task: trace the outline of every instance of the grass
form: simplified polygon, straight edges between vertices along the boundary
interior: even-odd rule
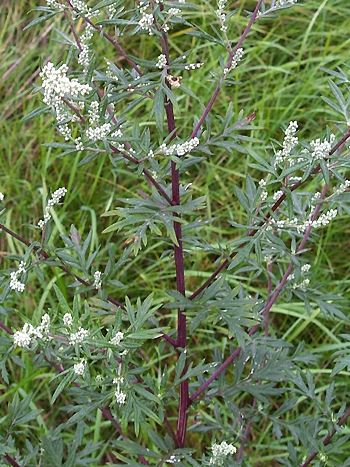
[[[48,57],[59,60],[61,56],[51,27],[47,25],[39,29],[21,30],[28,18],[27,13],[38,2],[20,0],[15,2],[3,0],[0,22],[1,79],[0,84],[0,158],[1,189],[7,197],[6,224],[32,238],[36,235],[27,224],[41,217],[43,202],[48,191],[64,185],[69,189],[64,209],[57,211],[53,239],[59,243],[59,234],[67,231],[72,222],[85,232],[92,226],[95,246],[110,241],[116,242],[116,251],[121,251],[126,238],[101,234],[107,221],[99,216],[113,204],[118,196],[132,194],[136,182],[142,184],[126,167],[112,174],[103,158],[79,169],[78,158],[61,158],[58,150],[46,148],[44,144],[57,138],[50,118],[44,115],[23,124],[22,117],[32,111],[40,102],[39,96],[32,93],[42,61]],[[329,95],[326,68],[334,69],[348,61],[350,19],[347,0],[311,0],[281,14],[275,19],[259,23],[247,40],[245,64],[237,70],[237,86],[224,90],[212,113],[222,115],[230,101],[237,113],[242,109],[248,114],[255,111],[257,116],[252,134],[256,142],[246,143],[266,157],[264,149],[273,138],[281,140],[281,128],[291,120],[298,120],[304,136],[312,138],[321,137],[327,127],[336,133],[335,116],[322,100],[323,95]],[[193,175],[193,191],[207,196],[207,214],[210,221],[206,232],[207,240],[214,244],[235,235],[227,220],[240,215],[240,207],[233,191],[234,185],[243,185],[247,172],[260,179],[249,165],[250,160],[247,154],[217,152],[210,157]],[[319,359],[313,370],[319,383],[318,397],[323,397],[330,380],[331,353],[342,346],[338,336],[346,331],[345,325],[329,321],[316,310],[309,316],[300,303],[287,303],[282,300],[273,308],[272,326],[292,344],[303,339]],[[348,222],[346,218],[338,220],[322,232],[320,242],[309,253],[313,267],[312,284],[326,283],[329,290],[344,295],[349,290],[350,276],[349,260],[345,253],[349,248]],[[174,275],[173,267],[166,258],[160,259],[160,242],[154,242],[121,271],[120,279],[127,285],[126,292],[129,296],[143,296],[151,290],[160,297],[163,289],[173,283]],[[207,101],[211,89],[210,70],[217,64],[221,51],[216,47],[204,47],[184,30],[170,35],[171,50],[178,55],[191,48],[191,61],[205,61],[203,69],[184,76],[185,84]],[[11,368],[12,386],[0,385],[0,403],[4,408],[16,392],[31,394],[43,405],[52,388],[49,382],[52,374],[35,369],[30,357],[25,357],[25,368]],[[32,289],[19,304],[6,305],[18,321],[41,314],[41,310],[56,306],[51,290],[55,282],[69,295],[68,282],[60,271],[48,269],[48,279],[32,285]],[[264,430],[256,434],[255,447],[249,454],[250,465],[274,465],[274,455],[279,449],[278,443],[272,440],[270,426],[266,425]],[[214,267],[211,261],[201,256],[187,259],[186,277],[189,289],[193,289],[200,279],[209,276]],[[198,105],[187,95],[180,100],[178,125],[188,133],[191,127],[194,111],[198,114]],[[10,254],[23,254],[23,247],[8,237],[0,235],[0,263]],[[194,339],[198,351],[209,351],[214,334],[204,328]],[[343,371],[336,379],[340,404],[346,400],[345,394],[349,391],[349,372]],[[38,417],[33,437],[39,439],[57,415],[50,410],[49,420]],[[106,424],[97,412],[96,419],[90,428],[94,441],[102,440]],[[146,56],[154,56],[156,51],[149,48],[149,39],[145,38],[138,44],[127,44],[133,53],[140,51]],[[212,19],[210,10],[204,7],[197,17],[207,29]],[[333,454],[333,461],[338,463],[350,456],[350,446],[342,446],[338,455]],[[241,9],[251,9],[253,1],[238,1],[233,4]],[[233,284],[247,282],[247,278],[231,274],[228,278]],[[241,18],[235,27],[238,32],[244,24]],[[199,404],[199,413],[205,418],[203,407]],[[247,283],[254,294],[256,285]],[[312,408],[306,408],[305,413],[312,413]],[[227,343],[223,338],[223,353]]]

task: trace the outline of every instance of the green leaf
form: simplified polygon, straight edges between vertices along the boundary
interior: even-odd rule
[[[69,313],[71,312],[71,308],[69,307],[68,303],[60,289],[58,288],[56,284],[53,284],[53,287],[55,291],[56,295],[58,299],[63,312],[65,313]]]
[[[51,399],[51,405],[53,405],[59,396],[66,387],[71,384],[71,383],[75,378],[74,374],[69,370],[66,370],[67,372],[62,379],[54,392],[54,393]],[[59,374],[63,376],[63,373]]]

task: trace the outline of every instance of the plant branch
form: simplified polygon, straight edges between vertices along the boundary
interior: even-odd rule
[[[90,25],[94,29],[100,33],[107,41],[111,43],[116,50],[138,74],[141,75],[141,71],[138,65],[131,59],[126,51],[120,44],[117,39],[111,36],[103,30],[102,26],[96,24],[88,18],[80,13],[76,8],[74,8],[70,0],[67,0],[67,3],[70,9],[76,12],[85,22],[85,23]]]
[[[161,196],[167,201],[169,205],[174,206],[175,202],[169,196],[163,187],[155,179],[147,168],[145,168],[141,171],[146,178],[156,189]],[[139,165],[141,161],[139,160],[135,157],[129,154],[125,151],[121,151],[111,144],[110,143],[110,147],[113,153],[120,153],[122,156],[124,158],[130,162],[136,165]],[[130,145],[129,148],[131,147]]]
[[[169,205],[174,205],[173,200],[169,196],[166,191],[157,180],[153,177],[151,173],[147,168],[143,168],[142,172],[145,177],[156,189],[161,196],[167,201]],[[117,153],[121,155],[125,159],[130,162],[138,166],[142,161],[141,161],[126,151],[120,150],[110,143],[109,142],[109,146],[113,153]],[[72,104],[68,99],[62,98],[62,100],[79,118],[82,123],[86,123],[86,120],[77,107]],[[100,98],[102,98],[103,94],[97,88],[97,92]],[[130,143],[126,142],[125,145],[127,149],[131,149]],[[114,116],[114,123],[116,123]]]
[[[258,0],[256,6],[248,23],[246,27],[243,31],[236,45],[229,53],[228,59],[226,63],[225,68],[230,69],[232,65],[233,60],[238,49],[241,48],[255,21],[256,21],[260,7],[264,0]],[[193,130],[191,134],[191,138],[197,137],[200,130],[205,120],[212,109],[221,91],[224,80],[224,75],[219,81],[201,116],[198,121]]]
[[[330,444],[334,436],[337,432],[338,431],[336,427],[336,426],[341,427],[345,425],[347,421],[350,416],[350,407],[348,407],[342,417],[340,417],[336,424],[323,440],[323,445],[326,446]],[[315,451],[311,453],[301,465],[301,467],[306,467],[311,464],[311,462],[315,459],[318,454],[318,451]]]
[[[79,283],[87,287],[91,287],[94,285],[87,281],[78,275],[72,272],[62,259],[59,258],[61,265],[55,265],[72,277],[76,279]],[[28,247],[32,244],[21,236],[13,231],[2,224],[0,224],[0,230],[2,230],[6,233],[19,241]],[[34,249],[36,252],[46,260],[51,258],[48,252],[43,249],[39,246],[35,246]],[[122,303],[110,296],[108,296],[107,299],[109,302],[117,306],[117,307],[124,308],[124,306]]]
[[[118,433],[121,433],[121,427],[119,423],[112,415],[109,407],[105,406],[100,409],[104,418],[105,418],[110,421]],[[53,362],[46,357],[44,357],[47,363],[59,373],[63,373],[64,369],[63,365],[60,363]],[[1,321],[0,323],[0,328],[4,330],[8,335],[13,335],[13,331],[2,323]],[[18,465],[17,463],[15,464],[10,464],[13,465]]]
[[[4,455],[4,458],[11,466],[16,467],[21,467],[14,458],[8,454]]]
[[[272,279],[273,265],[272,261],[268,261],[267,264],[267,276],[268,276],[267,281],[267,285],[268,297],[272,293],[273,285]],[[264,319],[264,332],[265,336],[269,336],[269,313]]]
[[[235,257],[238,252],[234,251],[229,255],[230,256],[221,262],[221,263],[211,275],[200,287],[195,290],[189,298],[192,300],[198,296],[208,287],[214,282],[221,272],[225,270],[229,265],[231,260]],[[252,237],[258,232],[260,228],[264,226],[271,217],[272,213],[276,212],[280,206],[287,196],[286,192],[283,193],[274,204],[271,208],[270,212],[267,213],[259,224],[248,231],[247,236]],[[350,137],[350,127],[342,138],[333,147],[329,153],[329,156],[332,156],[340,148],[341,148]],[[320,166],[317,166],[307,179],[303,182],[299,181],[292,185],[289,189],[290,193],[294,191],[301,186],[311,179],[312,175],[318,174],[321,170]],[[242,248],[246,245],[242,243],[241,248]]]
[[[241,461],[243,457],[243,455],[244,449],[248,442],[251,437],[252,430],[253,426],[253,417],[251,417],[248,421],[242,437],[240,446],[236,456],[237,461]],[[256,407],[256,398],[255,400],[254,398],[252,406],[254,410]]]
[[[87,287],[93,287],[93,284],[87,281],[78,275],[72,272],[62,259],[59,258],[61,265],[54,264],[70,276],[76,279],[78,282]],[[0,230],[2,230],[9,235],[28,247],[32,244],[21,236],[2,224],[0,224]],[[125,310],[125,305],[110,295],[109,294],[106,298],[109,302],[118,307]],[[34,248],[44,259],[50,259],[49,253],[40,247],[38,246]],[[176,340],[170,336],[164,333],[161,337],[174,347],[176,347]],[[0,322],[0,328],[9,333],[10,329],[5,324]]]
[[[190,394],[189,404],[192,404],[200,395],[206,391],[213,381],[215,381],[226,369],[241,353],[243,347],[237,347],[226,359],[222,364],[218,366],[211,376],[203,383],[200,386],[191,396]],[[268,316],[269,312],[273,305],[277,300],[283,290],[294,267],[293,263],[291,262],[279,283],[274,290],[268,297],[261,314],[263,320]],[[313,221],[318,217],[325,197],[328,189],[328,185],[325,185],[322,190],[320,200],[313,212],[310,219]],[[310,224],[306,229],[302,238],[296,250],[296,254],[297,254],[303,251],[308,240],[312,229]],[[254,335],[259,329],[261,324],[259,323],[252,327],[249,331],[250,336]]]
[[[173,205],[172,199],[168,195],[163,187],[157,182],[148,169],[144,168],[142,172],[146,178],[156,189],[161,196],[171,205]],[[136,157],[130,155],[125,151],[119,150],[111,144],[109,145],[112,151],[112,152],[121,154],[125,159],[139,166],[140,162]],[[81,114],[78,108],[66,99],[63,98],[64,103],[75,113],[77,114],[83,124],[87,121]],[[72,31],[78,48],[81,50],[81,44],[78,36],[74,28],[74,24],[70,21]],[[111,116],[114,124],[118,123],[109,106],[107,106],[107,110]],[[97,92],[101,100],[104,95],[103,91],[97,89]],[[131,149],[131,145],[127,142],[125,144],[128,149]]]

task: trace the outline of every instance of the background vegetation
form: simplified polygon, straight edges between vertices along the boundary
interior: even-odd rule
[[[290,9],[271,20],[258,23],[247,40],[244,66],[237,68],[237,86],[225,89],[213,112],[219,115],[231,101],[236,114],[243,108],[246,114],[256,112],[254,140],[246,143],[247,153],[233,152],[229,154],[219,151],[211,156],[193,174],[193,187],[196,194],[206,194],[208,217],[207,240],[214,245],[224,238],[231,238],[236,234],[227,221],[240,214],[240,206],[232,187],[242,184],[248,172],[258,179],[259,175],[250,166],[249,149],[269,157],[267,148],[273,139],[282,139],[281,128],[291,120],[298,120],[304,137],[319,138],[328,125],[335,133],[335,115],[322,99],[321,95],[328,95],[328,76],[324,69],[347,65],[349,59],[350,27],[348,0],[306,0],[304,4]],[[21,118],[39,105],[41,97],[32,93],[44,59],[61,60],[53,23],[23,31],[23,27],[31,18],[30,9],[39,3],[33,0],[2,0],[0,16],[0,150],[0,188],[7,198],[7,225],[30,238],[36,234],[26,225],[41,216],[43,204],[47,191],[66,185],[68,192],[63,209],[56,212],[53,240],[73,223],[88,231],[92,224],[94,245],[116,242],[116,251],[121,251],[126,238],[112,234],[101,235],[109,220],[99,216],[112,206],[114,198],[130,193],[135,186],[127,169],[111,172],[103,157],[80,169],[78,155],[60,158],[60,151],[45,147],[46,142],[56,140],[51,118],[44,115],[25,123]],[[346,331],[343,323],[330,321],[316,311],[310,316],[300,303],[285,303],[282,298],[272,310],[271,326],[294,345],[302,338],[318,359],[312,370],[318,384],[317,397],[324,397],[333,365],[329,356],[341,346],[338,336]],[[326,282],[328,290],[346,296],[350,284],[348,218],[340,219],[320,233],[320,241],[309,254],[312,265],[312,283],[316,285]],[[157,291],[174,283],[173,265],[161,257],[158,243],[152,244],[124,268],[119,279],[125,284],[127,295],[144,297],[151,291]],[[185,30],[170,34],[170,45],[179,54],[192,48],[191,61],[204,61],[204,67],[194,73],[184,72],[183,81],[194,93],[208,99],[211,86],[210,70],[217,64],[221,51],[217,48],[201,47],[200,43]],[[35,400],[45,404],[52,389],[49,383],[52,374],[34,367],[30,355],[26,355],[24,368],[15,367],[12,386],[0,385],[0,411],[4,410],[16,391],[22,395],[35,393]],[[30,318],[47,306],[55,306],[55,299],[51,304],[50,290],[54,282],[69,296],[69,282],[58,269],[50,270],[51,278],[42,284],[28,284],[29,291],[16,306],[16,316]],[[248,456],[252,465],[272,465],[278,448],[268,427],[260,431],[253,431],[254,449]],[[190,290],[204,277],[208,277],[213,268],[210,257],[203,264],[203,257],[187,258],[186,276]],[[10,254],[22,254],[22,245],[0,234],[0,263]],[[185,96],[181,103],[179,126],[190,127],[193,119],[192,98]],[[199,351],[210,350],[211,342],[215,337],[208,327],[200,330],[192,344]],[[34,436],[40,438],[56,415],[49,412],[46,418],[39,416]],[[145,58],[156,53],[149,48],[149,41],[146,36],[141,43],[128,44],[129,51],[143,51]],[[339,395],[343,389],[344,399],[350,387],[348,371],[342,371],[336,381]],[[95,441],[102,441],[103,423],[98,413],[91,429]],[[207,2],[201,2],[204,6],[198,19],[205,30],[212,19],[212,12],[205,6]],[[343,445],[330,465],[338,465],[350,456],[350,446]],[[251,9],[254,1],[232,1],[232,7]],[[249,275],[242,277],[228,273],[231,283],[250,281]],[[251,293],[266,285],[251,281]],[[237,34],[242,29],[243,16],[237,23]],[[309,407],[298,405],[307,413]],[[44,295],[38,292],[41,287],[45,290]]]

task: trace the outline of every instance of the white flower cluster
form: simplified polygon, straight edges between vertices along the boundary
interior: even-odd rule
[[[309,278],[305,278],[299,283],[292,284],[294,285],[292,287],[294,290],[299,289],[306,290],[310,283],[310,279]],[[309,272],[311,268],[311,265],[309,264],[304,264],[301,268],[301,275],[303,276]],[[288,276],[288,281],[291,281],[295,279],[295,274],[293,273]]]
[[[293,177],[289,177],[288,181],[289,185],[292,185],[301,181],[302,179],[302,177],[300,176],[291,176]]]
[[[327,225],[336,217],[338,213],[337,209],[331,209],[323,214],[318,217],[320,218],[311,221],[311,216],[304,222],[301,224],[297,218],[291,219],[280,220],[276,221],[272,219],[270,221],[271,225],[268,227],[268,231],[273,226],[280,230],[286,228],[295,228],[298,233],[304,233],[308,227],[313,227],[311,228],[317,229],[321,228]]]
[[[119,345],[122,340],[123,340],[124,336],[124,334],[122,332],[118,331],[115,335],[110,341],[111,344],[115,345]]]
[[[160,149],[164,155],[172,156],[173,155],[182,156],[187,154],[194,150],[199,144],[199,138],[195,137],[186,142],[173,145],[168,147],[164,144],[160,145]]]
[[[298,0],[277,0],[276,5],[276,7],[281,7],[290,6],[296,4]]]
[[[241,60],[242,60],[244,53],[244,52],[243,48],[239,48],[235,53],[232,59],[231,65],[229,67],[225,67],[224,70],[224,77],[226,77],[230,71],[236,68]]]
[[[84,149],[84,145],[81,137],[77,137],[74,141],[75,142],[75,146],[77,151],[83,151]]]
[[[182,85],[181,84],[182,77],[180,76],[167,75],[166,78],[167,81],[171,88],[178,88]]]
[[[96,127],[95,128],[91,127],[87,129],[86,134],[87,138],[94,142],[96,142],[104,139],[107,137],[111,130],[111,124],[109,123],[105,123],[100,126]]]
[[[98,124],[100,116],[100,109],[99,102],[97,101],[92,101],[88,110],[89,123],[92,125],[96,126]]]
[[[125,404],[126,400],[126,394],[123,392],[117,389],[115,392],[116,402],[120,405],[121,405]]]
[[[83,15],[88,18],[90,18],[93,16],[98,14],[98,10],[92,12],[91,8],[89,8],[86,2],[82,0],[71,0],[71,3],[73,7],[79,14]]]
[[[311,200],[311,204],[317,204],[318,202],[321,198],[321,193],[319,192],[315,192],[315,194],[313,196]]]
[[[148,31],[149,35],[153,34],[152,28],[154,21],[154,17],[152,11],[150,14],[148,11],[150,7],[150,1],[146,0],[147,1],[141,0],[138,8],[140,12],[141,16],[140,21],[139,19],[138,24],[142,30]],[[158,1],[155,3],[159,3]]]
[[[350,186],[350,180],[345,180],[344,183],[340,184],[339,187],[338,187],[334,190],[334,194],[337,195],[344,193]]]
[[[104,139],[108,136],[112,129],[112,125],[109,123],[105,123],[99,126],[98,124],[100,116],[100,111],[99,102],[93,101],[90,105],[88,112],[89,118],[89,124],[91,125],[86,131],[86,136],[90,141],[96,142]]]
[[[311,157],[315,160],[320,160],[324,159],[328,157],[335,139],[335,135],[331,133],[329,140],[327,140],[327,138],[322,141],[318,139],[311,141],[310,146],[312,151],[311,153]]]
[[[100,271],[96,271],[94,274],[94,280],[93,287],[96,289],[101,289],[102,285],[101,275],[102,275]]]
[[[280,191],[275,192],[273,196],[273,201],[275,202],[283,195],[283,191],[282,190],[278,190]]]
[[[65,63],[58,68],[57,68],[49,61],[43,68],[40,74],[42,81],[42,85],[44,97],[44,103],[52,107],[56,115],[57,120],[59,124],[67,121],[68,120],[74,120],[76,116],[72,116],[68,111],[63,101],[63,98],[69,100],[71,97],[75,99],[86,95],[93,89],[87,84],[80,84],[77,79],[71,79],[67,77],[68,67]],[[67,125],[65,138],[70,137],[70,131]]]
[[[57,128],[59,132],[60,132],[66,141],[69,141],[71,138],[72,137],[72,133],[70,127],[66,123],[64,124],[60,124]]]
[[[11,290],[14,290],[19,292],[23,292],[25,288],[25,284],[23,283],[17,278],[26,272],[25,266],[25,262],[21,261],[17,270],[10,273],[10,282],[9,286]]]
[[[83,359],[79,362],[80,363],[74,364],[73,369],[74,373],[78,376],[83,376],[85,372],[86,368],[86,361],[87,360]]]
[[[23,326],[22,330],[18,331],[15,332],[13,337],[14,341],[14,344],[19,347],[25,348],[29,348],[30,344],[32,340],[32,326],[28,323],[27,323]]]
[[[59,203],[61,199],[62,198],[66,195],[67,191],[68,190],[64,187],[58,189],[54,192],[53,193],[46,206],[44,212],[44,218],[42,219],[38,222],[38,227],[42,229],[44,228],[44,227],[51,218],[51,216],[50,209]]]
[[[63,315],[63,320],[64,326],[68,327],[69,329],[72,326],[73,322],[73,318],[71,314],[72,313],[65,313],[64,317]]]
[[[3,193],[1,191],[0,193],[0,201],[3,201],[5,197]]]
[[[91,25],[87,24],[86,28],[83,35],[82,35],[80,39],[81,47],[78,58],[78,63],[84,67],[84,72],[86,73],[89,67],[90,63],[91,54],[90,47],[90,42],[93,36],[94,29]]]
[[[326,212],[327,213],[321,214],[319,218],[311,222],[311,226],[316,229],[320,228],[329,224],[338,214],[338,210],[336,209],[331,209]],[[310,225],[310,220],[309,223]]]
[[[121,364],[119,364],[117,372],[117,377],[113,379],[113,384],[117,384],[117,388],[114,395],[115,395],[116,401],[118,405],[122,405],[125,404],[126,400],[126,394],[122,391],[121,390],[121,384],[125,383],[124,382],[124,378],[121,375]]]
[[[181,462],[181,458],[179,458],[179,457],[175,455],[171,455],[166,461],[166,463],[174,464],[179,463]]]
[[[163,24],[162,26],[162,30],[165,32],[168,32],[170,28],[169,23],[166,21],[174,16],[180,16],[181,14],[182,13],[180,8],[176,8],[172,7],[167,11],[167,16],[166,20]],[[184,4],[185,2],[185,0],[181,0],[177,2],[180,3]],[[160,2],[155,2],[158,3]]]
[[[34,329],[34,334],[37,339],[41,339],[46,340],[51,339],[49,335],[51,322],[50,317],[46,312],[41,319],[40,325],[35,328]]]
[[[121,129],[118,129],[114,131],[111,135],[111,136],[113,139],[120,138],[123,136],[123,133]]]
[[[107,6],[107,15],[109,19],[111,19],[116,15],[117,11],[117,7],[114,5],[112,4]]]
[[[58,1],[56,0],[46,0],[47,5],[51,8],[61,11],[65,10],[64,9],[64,5]]]
[[[217,5],[218,9],[216,10],[216,14],[219,20],[220,26],[221,32],[222,30],[225,34],[227,32],[226,17],[225,11],[224,10],[226,6],[227,2],[227,0],[218,0]]]
[[[35,328],[34,329],[34,335],[36,339],[40,339],[45,340],[50,339],[49,333],[50,331],[50,326],[51,322],[50,317],[47,313],[42,316],[42,317],[40,325]]]
[[[72,345],[79,344],[83,343],[85,339],[89,336],[89,331],[81,327],[79,327],[78,331],[74,333],[71,333],[69,337],[69,344]]]
[[[168,10],[168,14],[171,16],[175,16],[180,14],[181,12],[182,11],[178,8],[171,8]]]
[[[222,465],[224,460],[229,456],[235,454],[237,450],[236,447],[231,444],[228,444],[228,443],[224,441],[220,444],[213,444],[211,448],[212,452],[212,455],[209,462],[212,465]]]
[[[304,290],[306,290],[310,283],[310,280],[307,278],[303,280],[300,284],[296,284],[294,287],[295,289],[300,288]]]
[[[185,65],[185,70],[189,71],[192,70],[198,69],[204,65],[204,63],[200,62],[196,63],[192,63]]]
[[[310,271],[311,267],[311,265],[309,264],[304,264],[301,268],[301,272],[304,273],[308,273]]]
[[[260,201],[263,202],[267,199],[268,195],[268,192],[266,190],[266,181],[263,179],[262,178],[259,182],[259,186],[262,190],[260,196]]]
[[[286,160],[291,162],[290,157],[292,151],[298,144],[298,138],[299,137],[295,136],[298,128],[298,123],[295,121],[291,121],[285,131],[284,135],[284,139],[281,151],[280,149],[276,154],[275,162],[274,163],[275,167],[281,163]]]
[[[119,77],[115,74],[114,69],[115,66],[114,65],[112,62],[106,59],[105,60],[107,64],[106,75],[110,78],[115,81],[119,81]]]
[[[158,57],[158,59],[156,65],[157,68],[162,69],[166,67],[167,63],[166,57],[165,54],[160,54]]]
[[[39,326],[35,327],[26,322],[21,331],[16,331],[13,336],[14,344],[19,347],[25,348],[29,348],[31,343],[39,339],[46,340],[50,339],[49,333],[50,329],[50,318],[48,314],[44,314],[42,318]]]

